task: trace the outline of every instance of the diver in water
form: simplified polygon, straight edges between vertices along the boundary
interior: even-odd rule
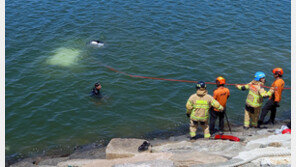
[[[91,92],[91,97],[93,97],[100,98],[100,100],[103,96],[100,91],[102,87],[102,86],[100,82],[96,82],[98,83],[95,83],[94,87]]]
[[[100,47],[104,46],[104,43],[98,40],[93,40],[89,43],[94,46]]]

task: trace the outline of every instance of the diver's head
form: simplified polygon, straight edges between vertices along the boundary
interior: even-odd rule
[[[102,87],[100,82],[96,82],[98,83],[95,83],[95,88],[98,90],[100,90]]]

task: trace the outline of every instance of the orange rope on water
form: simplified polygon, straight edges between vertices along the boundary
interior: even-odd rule
[[[178,82],[182,82],[195,83],[198,81],[185,80],[169,79],[163,78],[149,77],[137,75],[133,75],[117,70],[109,66],[102,64],[102,65],[110,70],[115,72],[118,73],[131,77],[136,78],[150,79],[155,80],[173,81]],[[242,84],[230,84],[226,83],[225,85],[229,85],[233,86],[238,85],[244,85]],[[211,84],[216,85],[216,83],[212,82],[204,82],[207,84]],[[285,87],[287,88],[283,88],[286,89],[292,89],[288,87]],[[269,88],[271,87],[265,86],[262,87]]]

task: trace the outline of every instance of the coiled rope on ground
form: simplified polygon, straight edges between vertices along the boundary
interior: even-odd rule
[[[243,165],[259,158],[267,157],[282,156],[287,156],[291,155],[291,150],[285,149],[279,148],[281,149],[277,149],[273,147],[269,147],[271,148],[264,148],[247,151],[250,152],[250,157],[246,159],[239,161],[238,160],[238,159],[234,157],[233,162],[229,161],[220,165],[217,166],[221,167],[236,167],[242,165]]]

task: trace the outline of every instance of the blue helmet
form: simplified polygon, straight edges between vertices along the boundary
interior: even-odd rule
[[[203,81],[199,81],[196,85],[196,89],[205,88],[206,88],[206,83]]]
[[[255,76],[254,80],[256,81],[260,81],[261,78],[265,78],[265,73],[261,72],[256,72],[254,78]]]

